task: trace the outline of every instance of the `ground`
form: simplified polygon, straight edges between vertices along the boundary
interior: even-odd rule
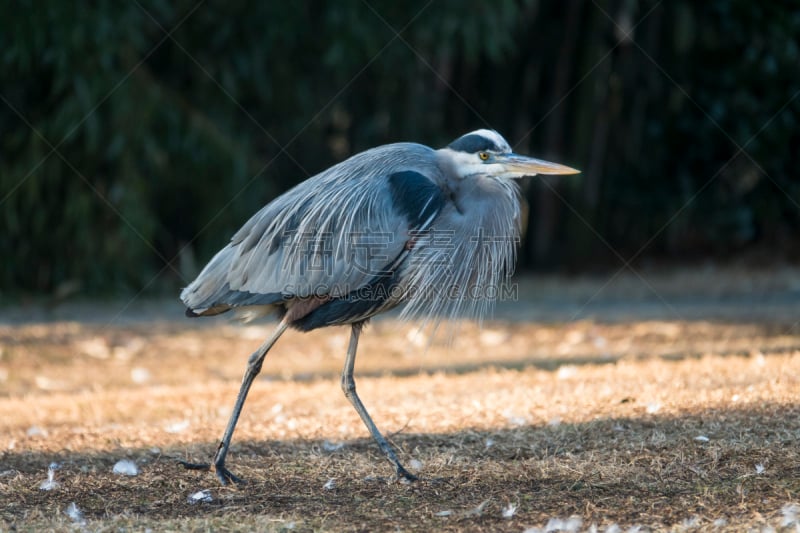
[[[347,328],[287,333],[270,353],[250,395],[236,433],[228,465],[247,485],[221,487],[212,474],[182,470],[175,459],[207,460],[213,452],[228,417],[248,355],[271,330],[272,324],[239,325],[224,318],[188,320],[172,301],[76,303],[45,310],[36,306],[0,310],[0,530],[94,530],[428,531],[625,530],[636,526],[651,530],[800,530],[800,273],[795,268],[745,269],[697,268],[618,276],[519,279],[517,299],[500,305],[494,321],[442,329],[433,340],[392,316],[373,322],[364,333],[356,366],[357,390],[379,426],[399,450],[400,459],[422,479],[414,483],[398,482],[340,389],[338,377],[348,338]],[[137,465],[134,477],[112,471],[122,458]]]

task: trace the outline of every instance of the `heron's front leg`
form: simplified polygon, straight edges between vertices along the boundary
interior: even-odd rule
[[[345,395],[357,411],[373,438],[379,446],[381,450],[395,466],[397,475],[411,481],[415,480],[418,478],[407,471],[401,464],[392,448],[377,428],[357,394],[353,375],[356,352],[361,329],[363,324],[359,323],[352,326],[352,331],[344,368],[342,374],[341,385]]]
[[[274,333],[248,358],[248,365],[231,415],[223,437],[219,444],[211,464],[201,463],[191,463],[184,461],[177,461],[187,469],[197,470],[214,471],[223,485],[233,482],[240,484],[244,481],[231,473],[225,466],[225,461],[233,434],[249,390],[254,380],[261,370],[264,359],[267,353],[288,326],[288,321],[281,321]]]

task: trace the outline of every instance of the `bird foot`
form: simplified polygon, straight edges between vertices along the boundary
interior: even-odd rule
[[[242,485],[246,482],[232,473],[224,466],[224,463],[215,464],[201,463],[192,463],[178,459],[178,464],[189,470],[214,471],[217,477],[220,481],[222,485],[227,485],[232,482],[238,485]]]
[[[417,481],[418,477],[408,472],[405,468],[398,464],[396,470],[396,474],[398,479],[403,479],[410,482],[413,481]]]

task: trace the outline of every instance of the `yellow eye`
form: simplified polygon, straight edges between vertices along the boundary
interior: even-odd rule
[[[487,152],[479,152],[479,158],[483,161],[484,161],[488,160],[490,156],[489,155]]]

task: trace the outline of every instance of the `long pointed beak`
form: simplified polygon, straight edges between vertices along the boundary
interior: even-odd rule
[[[515,153],[496,155],[497,162],[504,165],[507,171],[520,176],[533,176],[538,174],[551,175],[566,175],[580,173],[580,171],[570,167],[563,165],[516,154]]]

